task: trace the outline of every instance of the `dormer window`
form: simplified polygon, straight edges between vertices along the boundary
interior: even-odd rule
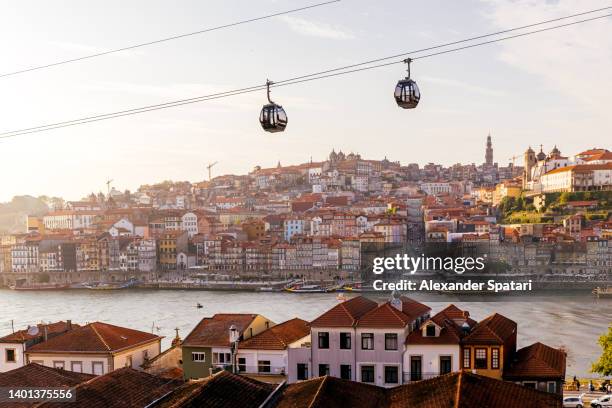
[[[426,337],[434,337],[436,336],[436,332],[435,325],[431,324],[428,324],[426,327],[426,334],[425,332]]]

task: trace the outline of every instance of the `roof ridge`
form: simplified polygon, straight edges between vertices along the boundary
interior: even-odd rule
[[[457,386],[456,399],[453,408],[459,408],[459,406],[461,398],[461,393],[462,379],[465,374],[465,371],[461,370],[458,375]]]
[[[410,317],[402,311],[401,311],[397,309],[388,302],[387,302],[383,305],[385,305],[390,308],[392,313],[404,324],[405,323],[401,317],[398,313],[400,313],[408,319],[410,319]]]
[[[107,349],[109,351],[113,350],[110,347],[101,335],[94,326],[97,322],[92,322],[94,323],[90,323],[89,325],[100,340]]]
[[[321,394],[322,389],[324,386],[329,376],[327,375],[325,376],[324,376],[322,381],[321,382],[321,383],[317,389],[316,393],[315,393],[314,397],[308,407],[309,408],[313,408],[315,407],[315,403],[319,398]]]

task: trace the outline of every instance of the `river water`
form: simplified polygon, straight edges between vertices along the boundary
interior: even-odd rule
[[[174,328],[179,328],[181,337],[185,337],[201,318],[217,313],[245,312],[262,314],[278,323],[296,316],[310,321],[339,302],[334,294],[309,294],[163,290],[141,290],[99,291],[77,290],[33,292],[22,292],[0,289],[0,336],[11,333],[11,319],[17,329],[25,328],[29,324],[70,319],[76,323],[99,321],[146,331],[153,331],[165,337],[163,346],[168,346],[175,333]],[[415,293],[412,297],[429,305],[435,313],[450,303],[470,312],[472,317],[479,320],[496,311],[518,322],[518,342],[520,347],[539,341],[554,347],[564,346],[568,351],[567,375],[588,376],[591,363],[597,359],[601,351],[597,341],[598,337],[605,332],[612,321],[612,299],[595,299],[592,295],[584,293],[553,293],[524,296],[492,298],[457,297],[450,295]],[[368,295],[378,301],[386,300],[388,296]],[[203,308],[196,308],[197,303],[202,304]]]

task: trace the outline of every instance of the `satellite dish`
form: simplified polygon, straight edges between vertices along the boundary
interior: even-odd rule
[[[28,326],[28,327],[27,331],[28,335],[32,336],[36,336],[39,334],[39,330],[38,326]]]

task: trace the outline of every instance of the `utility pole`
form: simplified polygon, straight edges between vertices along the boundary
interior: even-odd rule
[[[106,181],[107,189],[107,196],[111,195],[110,194],[110,184],[115,180],[111,179],[109,179]]]

